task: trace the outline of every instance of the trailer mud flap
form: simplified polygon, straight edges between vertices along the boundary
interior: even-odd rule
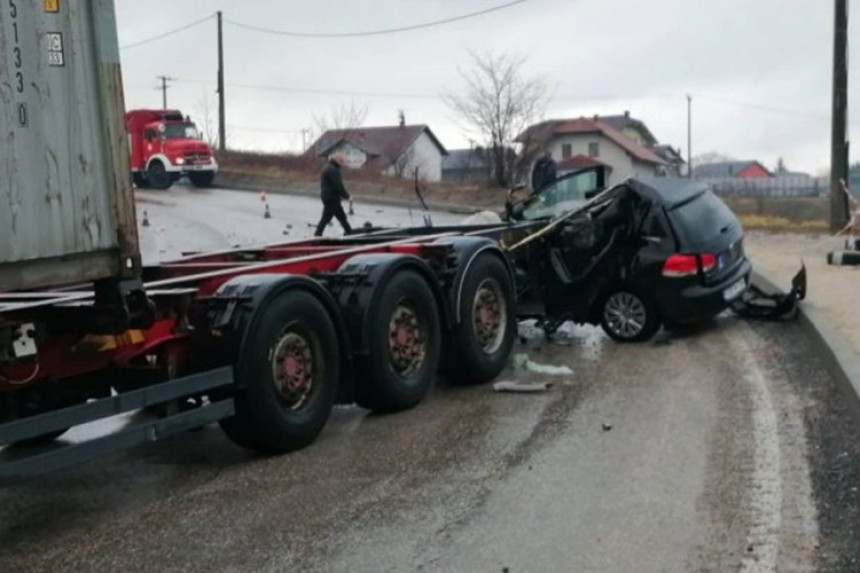
[[[760,320],[781,320],[792,319],[796,317],[798,308],[798,303],[806,297],[807,284],[806,269],[803,264],[797,274],[793,277],[790,291],[786,293],[779,292],[769,293],[753,282],[749,286],[748,290],[731,304],[732,311],[742,318]]]

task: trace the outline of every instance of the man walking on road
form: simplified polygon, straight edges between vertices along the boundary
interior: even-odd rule
[[[344,185],[341,170],[343,159],[341,155],[333,155],[321,172],[321,197],[323,204],[323,213],[315,231],[314,236],[318,237],[322,236],[324,228],[328,225],[332,218],[336,218],[344,230],[344,234],[350,234],[352,230],[340,201],[347,199],[352,205],[352,200]]]

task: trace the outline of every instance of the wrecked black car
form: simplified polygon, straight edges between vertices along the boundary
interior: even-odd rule
[[[600,325],[611,338],[623,342],[647,341],[662,325],[669,329],[710,319],[728,308],[743,318],[779,320],[793,316],[806,291],[805,268],[795,276],[790,293],[769,293],[751,282],[752,267],[744,252],[742,226],[730,209],[702,183],[676,178],[636,177],[606,189],[604,167],[592,167],[570,173],[545,184],[532,194],[521,188],[510,190],[504,213],[480,212],[457,226],[434,227],[416,181],[416,192],[425,212],[425,227],[404,229],[365,229],[371,235],[394,237],[448,232],[496,239],[504,249],[516,277],[518,320],[533,319],[550,335],[566,321]]]
[[[602,179],[592,168],[574,174],[519,202],[509,202],[506,215],[510,222],[544,220],[546,224],[507,248],[516,269],[520,304],[530,308],[548,332],[569,319],[580,323],[600,324],[609,336],[618,341],[631,342],[649,339],[662,325],[670,327],[711,318],[724,310],[748,290],[752,268],[744,253],[742,226],[729,208],[704,185],[684,179],[660,178],[633,178],[601,192]]]

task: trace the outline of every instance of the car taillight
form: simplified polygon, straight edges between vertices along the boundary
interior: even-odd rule
[[[714,255],[707,254],[699,255],[675,254],[668,257],[665,262],[662,269],[662,275],[666,277],[676,278],[693,276],[697,274],[701,265],[702,271],[708,272],[714,269],[716,265],[716,260]]]

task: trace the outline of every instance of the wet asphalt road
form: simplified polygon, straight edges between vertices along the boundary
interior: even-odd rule
[[[546,376],[508,369],[499,379],[554,381],[551,391],[540,394],[502,394],[487,387],[455,388],[440,380],[430,397],[413,411],[378,417],[356,407],[338,408],[315,445],[289,456],[266,458],[244,452],[211,427],[0,492],[0,571],[71,570],[142,570],[525,571],[709,571],[858,570],[860,432],[807,337],[797,324],[751,324],[724,316],[703,330],[639,345],[615,345],[594,328],[573,329],[568,347],[549,343],[516,346],[538,363],[570,365],[573,376]]]

